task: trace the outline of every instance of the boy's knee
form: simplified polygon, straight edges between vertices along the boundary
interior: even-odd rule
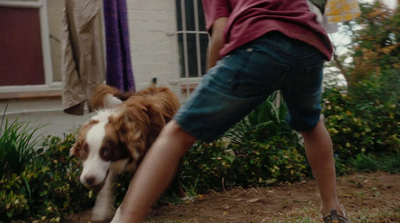
[[[195,142],[196,138],[191,135],[182,128],[175,120],[171,120],[164,128],[162,132],[161,133],[163,137],[168,137],[175,138],[182,141],[183,143],[192,145]]]
[[[175,120],[172,120],[168,123],[167,123],[163,130],[164,135],[165,134],[180,135],[182,134],[182,136],[185,132],[181,127]]]

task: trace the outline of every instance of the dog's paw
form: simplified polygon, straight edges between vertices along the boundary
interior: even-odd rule
[[[105,220],[110,219],[111,219],[113,214],[113,210],[112,212],[111,208],[100,208],[96,205],[92,212],[91,220],[97,222],[110,222]]]
[[[119,223],[120,221],[120,207],[119,207],[116,212],[113,218],[112,217],[112,221],[109,223]]]

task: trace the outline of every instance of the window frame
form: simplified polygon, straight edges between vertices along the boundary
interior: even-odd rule
[[[190,95],[190,94],[201,80],[206,71],[205,68],[206,61],[202,59],[202,52],[207,53],[207,49],[203,50],[201,42],[202,35],[207,35],[207,41],[206,48],[210,40],[209,33],[205,29],[205,25],[203,30],[201,30],[200,23],[200,16],[199,14],[201,5],[201,1],[197,0],[190,0],[193,1],[194,30],[189,30],[187,26],[187,9],[186,4],[187,0],[177,0],[176,4],[180,3],[180,6],[177,5],[177,12],[180,8],[180,12],[177,13],[177,36],[178,46],[183,48],[183,56],[181,51],[179,51],[180,57],[184,60],[180,60],[180,65],[181,71],[178,83],[179,83],[182,92],[186,94],[186,96]],[[194,75],[191,74],[189,68],[190,64],[189,59],[188,35],[194,35],[195,41],[196,61],[196,74]],[[182,35],[182,43],[179,42],[180,35]],[[180,28],[179,19],[181,24],[181,30]]]
[[[26,8],[38,9],[39,13],[40,29],[43,60],[44,76],[44,84],[38,85],[26,85],[4,86],[0,86],[0,93],[13,93],[18,92],[41,91],[48,91],[61,90],[61,82],[54,82],[52,63],[49,26],[47,6],[47,0],[38,0],[34,1],[12,0],[5,1],[1,0],[0,3],[0,7]]]

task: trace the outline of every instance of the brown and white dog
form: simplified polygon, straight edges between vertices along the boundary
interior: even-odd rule
[[[71,154],[83,160],[83,169],[80,178],[81,183],[88,187],[99,191],[97,196],[95,205],[92,211],[92,220],[97,221],[103,221],[113,215],[112,206],[114,200],[113,189],[114,178],[119,174],[125,171],[132,172],[136,169],[143,157],[167,122],[170,121],[180,105],[176,95],[168,88],[152,86],[137,93],[130,92],[124,93],[115,88],[105,85],[101,85],[95,90],[93,98],[90,101],[90,106],[97,111],[96,115],[92,117],[90,121],[84,124],[80,129],[77,141],[71,149]]]

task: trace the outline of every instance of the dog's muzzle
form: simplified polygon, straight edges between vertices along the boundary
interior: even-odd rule
[[[90,189],[91,189],[96,193],[97,193],[102,190],[104,186],[108,176],[109,172],[109,170],[108,170],[105,177],[103,181],[97,184],[94,184],[96,180],[95,176],[85,176],[84,179],[85,183],[83,183],[84,185]]]

